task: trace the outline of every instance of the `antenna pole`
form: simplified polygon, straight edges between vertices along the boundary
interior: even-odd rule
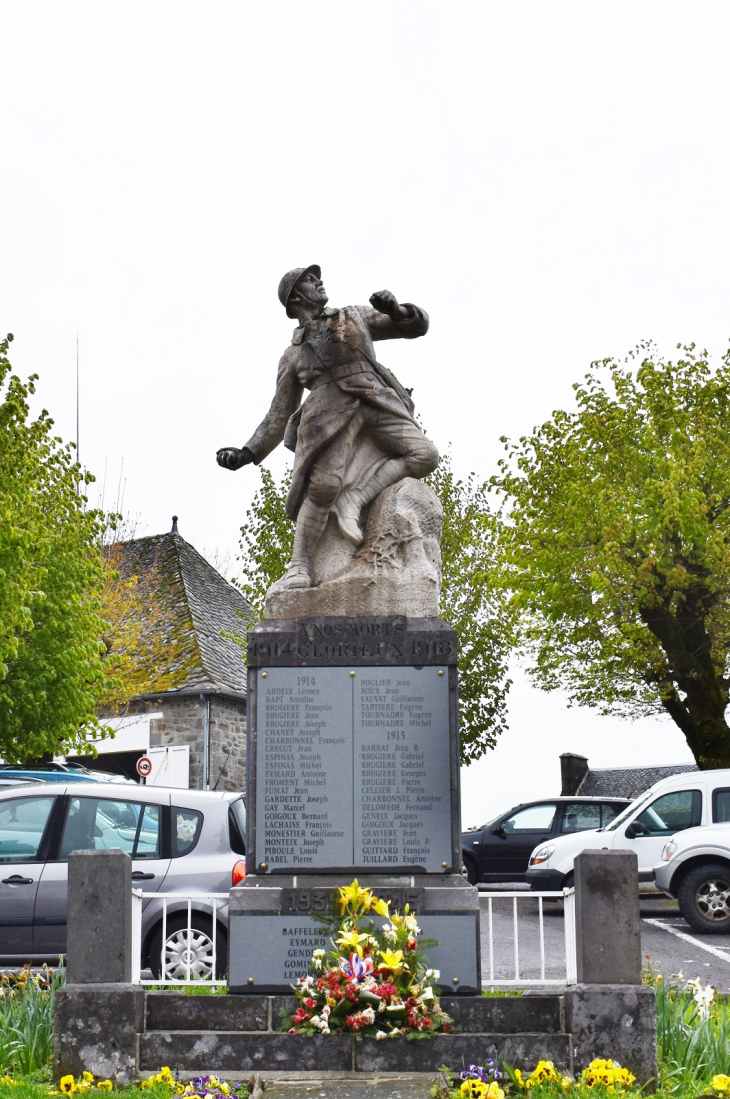
[[[77,354],[76,355],[76,440],[77,462],[80,462],[79,453],[79,341],[78,332],[77,330],[76,350]]]

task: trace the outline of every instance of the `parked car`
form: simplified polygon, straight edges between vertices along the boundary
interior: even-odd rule
[[[608,824],[630,802],[626,799],[580,797],[558,797],[522,804],[503,813],[479,828],[462,833],[462,858],[465,875],[471,883],[515,881],[525,880],[530,855],[536,844],[564,835]]]
[[[652,869],[655,885],[668,896],[677,899],[681,914],[695,930],[705,933],[730,933],[730,790],[716,789],[713,794],[713,824],[687,829],[664,845],[659,863]]]
[[[211,975],[213,959],[212,904],[193,900],[191,930],[188,934],[187,894],[195,893],[224,893],[245,876],[245,802],[240,794],[150,787],[81,782],[46,784],[0,789],[0,963],[12,965],[56,961],[66,950],[67,886],[68,854],[74,850],[122,849],[132,856],[132,882],[146,892],[180,893],[180,899],[168,899],[164,952],[166,976],[181,977],[186,974],[186,951],[191,955],[190,974],[197,978]],[[145,902],[142,921],[142,964],[158,976],[161,968],[163,900],[154,898]],[[226,902],[217,910],[217,971],[220,976],[225,969],[228,913]]]
[[[720,819],[712,814],[724,810],[726,792],[730,797],[730,770],[685,772],[673,775],[659,781],[637,798],[618,816],[605,827],[555,839],[537,845],[530,858],[526,879],[534,890],[558,890],[572,885],[574,857],[582,850],[633,850],[637,855],[640,881],[653,882],[653,868],[659,860],[665,844],[675,833]]]
[[[114,775],[106,772],[92,770],[80,764],[74,763],[53,763],[34,765],[0,765],[0,779],[13,779],[20,781],[66,782],[73,781],[126,783],[138,786],[133,780],[121,775]]]

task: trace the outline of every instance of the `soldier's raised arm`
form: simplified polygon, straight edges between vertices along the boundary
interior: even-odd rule
[[[373,293],[369,300],[373,308],[362,310],[373,341],[400,338],[412,339],[425,335],[429,327],[429,319],[426,312],[411,303],[399,304],[395,296],[388,289]]]
[[[261,423],[247,443],[240,449],[231,447],[221,448],[217,453],[217,463],[225,468],[236,469],[251,462],[258,464],[282,442],[289,418],[299,407],[303,393],[303,388],[296,375],[290,347],[280,359],[277,377],[276,391],[269,410]]]

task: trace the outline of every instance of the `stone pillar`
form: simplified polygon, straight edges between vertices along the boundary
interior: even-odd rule
[[[632,1072],[642,1086],[650,1083],[657,1075],[656,1010],[654,990],[641,987],[640,919],[637,858],[633,851],[592,851],[581,852],[574,862],[576,921],[577,985],[566,991],[566,1025],[572,1036],[574,1067],[576,1075],[595,1058],[613,1058]]]
[[[579,984],[616,984],[641,985],[641,955],[637,854],[629,851],[582,851],[574,861],[577,964],[577,980]]]
[[[68,859],[68,983],[75,984],[131,982],[132,902],[132,859],[121,850],[73,851]]]
[[[144,994],[142,988],[131,984],[132,947],[131,858],[121,850],[72,852],[69,857],[68,876],[68,913],[67,984],[55,994],[53,1071],[56,1082],[67,1073],[77,1077],[86,1069],[99,1078],[111,1078],[115,1083],[125,1084],[136,1078],[138,1061],[138,1037],[143,1028]]]

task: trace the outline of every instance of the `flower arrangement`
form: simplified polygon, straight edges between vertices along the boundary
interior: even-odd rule
[[[352,1032],[384,1039],[406,1035],[413,1037],[448,1031],[451,1019],[440,1009],[435,983],[439,976],[438,971],[428,967],[415,914],[406,906],[403,914],[390,910],[390,903],[378,897],[355,881],[337,891],[336,910],[331,938],[333,951],[318,949],[313,952],[308,976],[299,979],[294,989],[297,1006],[287,1028],[289,1033],[316,1034]],[[372,914],[380,916],[385,922],[378,926]]]

